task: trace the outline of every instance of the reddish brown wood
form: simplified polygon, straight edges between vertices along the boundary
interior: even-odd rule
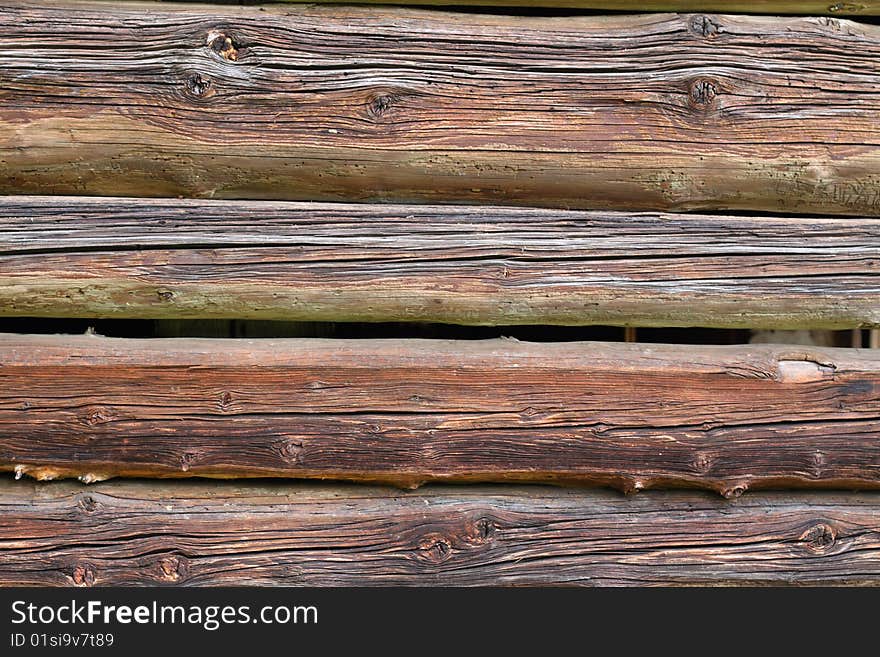
[[[0,469],[43,478],[80,476],[85,482],[112,476],[304,477],[380,481],[411,487],[426,481],[540,481],[609,485],[631,490],[655,487],[688,486],[711,488],[733,497],[750,487],[880,487],[880,351],[756,345],[730,347],[625,343],[522,343],[517,341],[156,339],[8,335],[0,337]]]
[[[346,585],[740,585],[773,584],[877,585],[880,581],[880,499],[876,493],[755,493],[733,501],[694,492],[646,493],[628,498],[612,492],[524,487],[428,487],[411,493],[361,486],[341,486],[172,482],[113,482],[89,488],[65,483],[37,484],[0,480],[0,585],[83,586],[132,585]]]

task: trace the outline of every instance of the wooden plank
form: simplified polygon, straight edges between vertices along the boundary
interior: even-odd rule
[[[528,343],[515,341],[166,339],[132,340],[82,336],[4,336],[0,337],[0,469],[45,479],[76,476],[88,482],[112,476],[293,477],[369,481],[414,486],[426,481],[535,481],[615,486],[626,490],[678,486],[704,487],[735,497],[750,487],[880,487],[880,351],[801,346],[751,345],[733,347],[626,343]]]
[[[394,4],[402,5],[479,6],[510,8],[533,8],[588,9],[635,12],[698,12],[702,11],[753,14],[795,14],[840,16],[859,15],[865,16],[880,15],[880,4],[875,0],[859,0],[855,2],[835,2],[827,0],[754,0],[747,2],[740,0],[397,0]],[[347,4],[388,4],[388,0],[347,0]],[[243,0],[242,4],[258,4],[257,0]],[[335,2],[335,0],[309,0],[315,3]],[[301,0],[279,0],[283,2],[297,2]]]
[[[729,209],[864,215],[880,215],[880,76],[880,26],[830,18],[770,18],[723,15],[643,15],[536,17],[450,13],[399,8],[279,5],[256,7],[201,5],[26,1],[0,4],[4,33],[0,101],[0,193],[54,193],[322,200],[471,202],[562,207],[685,210]]]
[[[0,196],[0,316],[164,318],[240,318],[306,321],[412,321],[499,325],[526,324],[805,328],[847,328],[880,324],[880,218],[813,218],[594,212],[488,207],[163,200]]]
[[[0,585],[98,586],[117,585],[611,585],[774,584],[877,585],[880,581],[880,497],[875,493],[785,493],[753,494],[732,502],[694,492],[647,493],[629,498],[606,491],[549,489],[542,487],[428,487],[412,494],[360,486],[117,482],[87,489],[66,483],[30,484],[0,480]]]

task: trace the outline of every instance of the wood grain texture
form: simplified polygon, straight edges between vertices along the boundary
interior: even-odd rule
[[[198,5],[24,1],[0,3],[5,50],[0,66],[0,193],[54,193],[322,200],[464,202],[628,210],[729,209],[880,216],[880,26],[830,18],[770,18],[724,15],[661,15],[534,17],[462,14],[400,8],[279,5],[252,7]]]
[[[880,581],[880,499],[877,494],[756,493],[731,502],[701,493],[645,493],[631,498],[605,491],[502,487],[429,487],[409,494],[363,486],[202,484],[193,482],[115,482],[86,489],[65,483],[27,484],[0,480],[0,585],[98,586],[117,585],[311,585],[628,585],[877,585]]]
[[[0,198],[0,315],[60,317],[209,318],[280,319],[298,321],[415,321],[494,325],[529,324],[816,328],[848,328],[880,324],[880,218],[798,218],[569,211],[488,207],[161,200],[15,196]]]
[[[698,12],[703,11],[754,14],[860,15],[868,16],[880,14],[880,4],[875,0],[857,0],[853,2],[836,2],[832,0],[753,0],[749,2],[741,0],[396,0],[395,5],[419,5],[508,7],[582,9],[590,9],[633,12],[664,12],[675,11]],[[386,0],[347,0],[347,4],[391,4]],[[256,0],[245,0],[239,4],[257,4]],[[318,4],[335,0],[309,0]],[[296,2],[300,0],[279,0],[283,2]]]
[[[45,479],[76,476],[87,482],[114,476],[292,477],[372,481],[412,487],[427,481],[535,481],[615,486],[627,490],[680,486],[703,487],[736,497],[749,487],[880,487],[880,351],[765,345],[714,347],[628,343],[527,343],[504,339],[481,341],[287,339],[283,340],[113,339],[94,336],[4,336],[0,337],[0,469]]]

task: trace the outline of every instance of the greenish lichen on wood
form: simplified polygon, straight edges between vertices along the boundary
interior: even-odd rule
[[[875,278],[880,266],[880,219],[574,211],[481,206],[394,205],[0,196],[0,316],[61,317],[276,319],[301,322],[392,321],[495,325],[517,324],[683,326],[766,328],[853,328],[880,324],[880,295]]]

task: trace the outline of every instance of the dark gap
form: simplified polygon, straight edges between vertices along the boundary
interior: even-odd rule
[[[91,329],[96,333],[112,337],[143,338],[155,336],[154,320],[104,320],[100,319],[8,317],[2,317],[0,321],[0,333],[41,334],[82,334]]]
[[[13,472],[0,472],[0,483],[32,486],[35,491],[47,490],[69,486],[72,494],[107,493],[113,495],[110,489],[129,485],[174,488],[176,498],[185,498],[191,494],[199,498],[206,488],[210,488],[215,496],[222,497],[227,489],[233,497],[252,491],[261,497],[264,492],[280,494],[285,497],[298,492],[305,494],[321,491],[334,493],[349,492],[359,498],[364,490],[383,490],[394,497],[417,496],[432,494],[438,496],[456,496],[478,492],[487,497],[498,495],[507,497],[513,488],[528,488],[529,494],[547,494],[558,498],[568,496],[593,499],[621,497],[632,499],[632,494],[611,486],[558,484],[550,482],[502,482],[494,481],[469,483],[434,481],[423,484],[414,489],[387,484],[363,482],[341,479],[306,479],[294,477],[251,477],[243,479],[223,479],[197,476],[186,478],[161,479],[138,477],[117,477],[83,486],[74,478],[40,481],[27,478],[19,482]],[[688,499],[691,503],[702,497],[706,503],[714,504],[725,499],[713,490],[694,488],[653,488],[637,492],[639,500],[658,499]],[[747,492],[742,499],[751,501],[790,500],[793,491],[782,484]],[[834,491],[853,493],[848,488],[797,489],[797,495],[805,504],[828,505],[828,494]],[[863,496],[880,496],[877,491],[862,491]],[[186,513],[185,508],[178,508],[178,512]],[[234,510],[234,505],[227,508]]]
[[[747,344],[753,338],[749,329],[683,328],[626,328],[611,326],[563,326],[541,325],[491,326],[468,326],[433,323],[296,322],[255,320],[156,320],[71,318],[25,318],[0,318],[0,333],[41,334],[82,334],[89,332],[108,337],[136,338],[191,337],[222,338],[286,338],[389,339],[443,339],[472,340],[505,337],[530,342],[603,341],[627,341],[649,343],[687,344]],[[844,331],[820,331],[828,340],[820,346],[868,346],[868,331]],[[759,336],[762,342],[798,343],[809,338],[808,332],[802,331],[799,335],[770,333]]]

